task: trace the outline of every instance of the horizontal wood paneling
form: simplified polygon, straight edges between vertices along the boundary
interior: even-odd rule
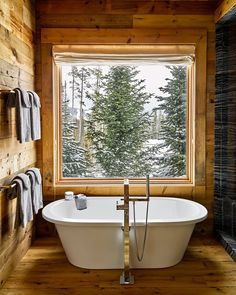
[[[40,15],[55,14],[68,14],[66,15],[75,14],[81,15],[86,14],[124,14],[124,13],[133,15],[134,14],[183,14],[187,15],[191,12],[194,14],[213,14],[216,5],[216,1],[176,1],[146,0],[148,1],[142,0],[137,1],[131,0],[120,1],[114,0],[102,0],[84,1],[70,0],[69,2],[53,0],[48,0],[44,1],[38,1],[37,10]]]
[[[181,35],[182,43],[186,43],[193,44],[200,40],[206,34],[205,30],[197,29],[199,30],[190,29],[186,29],[182,32],[181,29],[172,30],[168,29],[135,29],[99,29],[95,30],[91,29],[67,28],[44,28],[42,30],[41,41],[42,43],[63,44],[83,44],[151,44],[156,43],[165,44],[169,44],[178,43]]]
[[[196,171],[202,171],[197,174],[195,187],[170,186],[159,186],[152,189],[155,194],[180,196],[190,198],[204,204],[209,210],[210,221],[206,227],[211,224],[213,195],[214,125],[215,51],[215,34],[214,11],[218,1],[135,1],[131,0],[119,1],[109,0],[105,1],[80,1],[70,0],[66,2],[49,0],[37,2],[37,14],[38,26],[37,39],[40,47],[40,34],[43,30],[41,46],[45,52],[36,56],[38,80],[37,89],[44,92],[45,104],[48,114],[52,112],[52,96],[50,92],[45,96],[50,86],[46,85],[45,75],[41,74],[41,64],[40,57],[48,50],[50,58],[50,43],[59,44],[91,44],[104,42],[105,43],[135,43],[139,44],[160,39],[165,43],[175,42],[181,36],[183,42],[191,42],[193,36],[198,35],[200,31],[204,31],[208,34],[201,37],[207,41],[206,56],[206,75],[200,75],[200,79],[206,83],[206,90],[198,88],[199,97],[206,97],[195,102],[198,115],[202,118],[197,125],[198,130],[205,130],[201,135],[200,131],[198,136],[202,136],[203,140],[197,147]],[[42,162],[44,167],[44,186],[45,200],[49,201],[62,197],[65,190],[70,189],[92,195],[115,194],[122,194],[123,187],[114,187],[68,186],[54,187],[53,182],[52,170],[53,164],[52,152],[41,145]],[[52,135],[52,129],[48,130],[48,121],[45,125],[45,133]],[[172,35],[168,34],[172,29]],[[49,148],[49,143],[45,142]]]
[[[31,244],[32,238],[33,227],[33,223],[32,222],[26,227],[28,228],[24,229],[12,230],[12,234],[5,239],[4,240],[1,247],[0,262],[0,288],[2,287],[9,275],[12,271],[18,264],[23,256],[25,255]]]
[[[6,33],[11,35],[12,37],[20,39],[22,42],[22,46],[25,42],[28,46],[32,46],[33,42],[33,33],[35,30],[35,18],[32,18],[32,10],[34,13],[34,1],[24,1],[21,0],[17,1],[0,1],[1,20],[1,24],[5,29]],[[31,2],[31,5],[26,3]]]
[[[21,40],[17,38],[8,31],[6,32],[3,27],[1,28],[0,29],[0,39],[1,43],[0,48],[0,59],[8,62],[11,64],[15,65],[19,68],[24,70],[29,73],[32,74],[34,73],[34,49],[33,47],[29,47],[28,45],[24,43],[22,45],[22,40]]]
[[[213,15],[200,15],[196,14],[188,15],[157,15],[144,15],[138,14],[133,16],[133,26],[136,28],[167,28],[165,27],[172,28],[197,28],[201,27],[204,28],[208,28],[208,30],[214,30],[215,26],[213,21],[214,19]]]
[[[21,148],[17,155],[14,151],[14,153],[8,153],[4,156],[6,157],[1,158],[0,171],[0,178],[2,179],[12,174],[14,174],[28,166],[32,165],[32,167],[35,162],[36,164],[36,158],[35,145],[27,145],[25,146],[28,147],[21,151]]]
[[[26,0],[8,1],[0,1],[0,12],[1,16],[0,21],[0,89],[12,89],[16,87],[20,87],[29,90],[34,90],[34,38],[35,24],[34,1]],[[35,166],[36,160],[36,146],[34,142],[20,144],[16,138],[16,129],[15,110],[7,108],[6,104],[7,98],[7,92],[0,92],[0,185],[8,184],[15,175],[26,170],[29,166]],[[6,194],[6,189],[0,192],[0,285],[2,286],[8,275],[24,255],[30,246],[33,229],[33,223],[31,223],[24,229],[19,226],[16,222],[16,210],[17,212],[16,200],[8,200]]]
[[[67,27],[90,28],[107,28],[105,27],[114,28],[128,28],[132,27],[133,19],[132,15],[123,15],[125,14],[117,15],[108,15],[92,14],[80,15],[78,18],[78,14],[71,14],[69,19],[66,14],[54,14],[44,15],[40,15],[39,20],[42,28],[45,27]]]

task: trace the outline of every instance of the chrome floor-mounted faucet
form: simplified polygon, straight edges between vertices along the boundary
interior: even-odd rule
[[[119,210],[124,210],[124,226],[123,230],[124,232],[124,269],[120,277],[120,284],[133,284],[134,282],[134,278],[132,274],[131,276],[130,269],[130,247],[129,232],[130,228],[129,223],[129,201],[134,201],[132,202],[141,201],[149,201],[150,195],[150,190],[149,177],[147,174],[146,179],[146,197],[133,197],[129,196],[129,181],[128,179],[124,179],[124,199],[121,199],[125,202],[122,204],[118,204],[118,201],[117,204],[116,209]]]

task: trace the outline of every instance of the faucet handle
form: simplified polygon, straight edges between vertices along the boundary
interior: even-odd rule
[[[116,201],[116,210],[122,210],[121,207],[123,205],[119,204],[119,201]]]
[[[128,208],[127,205],[123,204],[125,203],[119,204],[119,201],[116,201],[116,210],[124,210]]]

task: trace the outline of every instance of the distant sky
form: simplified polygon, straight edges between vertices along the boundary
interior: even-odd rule
[[[167,69],[165,65],[159,64],[154,64],[150,65],[145,65],[137,66],[135,65],[138,71],[139,69],[140,73],[136,76],[140,79],[145,79],[146,91],[152,93],[156,95],[163,95],[163,94],[159,89],[159,87],[162,87],[166,85],[166,83],[165,79],[171,77],[170,71]],[[68,80],[67,81],[69,82],[71,78],[72,77],[67,74],[71,71],[71,66],[64,66],[63,64],[62,69],[62,81]],[[149,104],[147,104],[146,109],[147,111],[151,111],[157,104],[156,99],[152,98]],[[85,109],[88,110],[91,106],[91,102],[89,101],[85,101]],[[71,90],[68,85],[67,91],[68,97],[71,98]],[[104,73],[108,73],[109,67],[107,66],[103,66],[102,68],[104,69]],[[91,66],[89,65],[89,67],[93,67]]]

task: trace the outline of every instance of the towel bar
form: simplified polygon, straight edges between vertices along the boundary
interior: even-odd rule
[[[13,184],[7,185],[0,185],[0,190],[5,189],[9,189],[15,187],[16,185],[14,182]]]
[[[11,93],[10,92],[14,93],[16,91],[9,89],[0,89],[0,93],[1,92]]]

